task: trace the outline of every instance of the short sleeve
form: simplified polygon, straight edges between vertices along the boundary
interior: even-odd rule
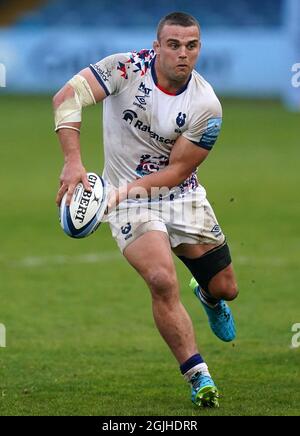
[[[90,68],[95,77],[106,93],[108,95],[117,95],[128,87],[131,83],[144,75],[149,67],[151,60],[153,57],[153,51],[144,49],[139,52],[119,53],[107,57],[94,64],[90,64]]]
[[[125,54],[120,53],[106,57],[94,64],[90,64],[90,68],[95,77],[106,93],[108,95],[113,94],[117,94],[122,89],[122,85],[126,87],[126,81],[128,81],[128,77],[126,61],[127,58]]]
[[[183,136],[198,146],[208,150],[212,149],[219,135],[221,129],[222,121],[222,109],[219,100],[216,98],[208,104],[206,110],[204,111],[200,109],[192,118],[190,124],[185,132],[183,132]]]

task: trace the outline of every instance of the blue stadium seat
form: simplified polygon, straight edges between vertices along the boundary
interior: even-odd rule
[[[279,26],[281,22],[283,0],[237,0],[225,2],[221,0],[169,0],[151,0],[151,2],[134,2],[126,0],[119,0],[115,2],[110,0],[50,0],[44,6],[23,16],[15,25],[19,27],[36,26],[91,26],[96,27],[100,26],[145,27],[153,27],[163,15],[175,10],[184,11],[190,13],[198,18],[202,26],[254,26],[258,27]]]

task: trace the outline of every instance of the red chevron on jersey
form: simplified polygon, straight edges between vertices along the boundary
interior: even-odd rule
[[[118,64],[117,70],[121,71],[121,75],[124,79],[128,79],[128,75],[126,69],[126,65],[123,63],[119,62],[119,66]]]

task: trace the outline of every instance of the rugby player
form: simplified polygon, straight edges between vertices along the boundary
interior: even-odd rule
[[[227,301],[235,299],[238,292],[229,249],[225,236],[206,197],[206,191],[198,182],[196,171],[208,156],[219,135],[222,119],[221,105],[209,83],[194,70],[201,48],[200,24],[193,16],[176,11],[161,19],[157,31],[157,38],[152,49],[138,52],[113,54],[86,68],[73,77],[54,97],[55,123],[65,160],[56,201],[58,205],[66,191],[69,203],[76,184],[81,181],[89,189],[86,171],[82,163],[79,138],[82,108],[104,101],[103,118],[105,163],[103,176],[113,188],[107,220],[120,249],[127,260],[143,278],[151,291],[153,314],[157,328],[178,362],[181,372],[191,387],[192,401],[199,406],[218,407],[219,393],[206,364],[197,347],[194,329],[190,318],[180,299],[179,287],[172,252],[187,266],[193,276],[190,285],[206,312],[212,330],[219,339],[229,342],[235,338],[235,323]],[[135,213],[128,215],[132,207]]]

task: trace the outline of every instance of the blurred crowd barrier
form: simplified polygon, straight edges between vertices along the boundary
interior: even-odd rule
[[[214,87],[218,94],[245,97],[281,97],[291,109],[300,109],[300,0],[286,0],[283,19],[284,25],[261,27],[208,27],[203,29],[202,38],[203,47],[197,69]],[[0,30],[0,61],[6,73],[6,88],[0,92],[53,93],[78,71],[104,57],[113,53],[151,48],[155,35],[155,27],[151,28],[110,27],[98,29],[94,27],[58,26],[38,27],[28,26],[17,26]]]
[[[95,62],[103,57],[113,53],[151,48],[156,34],[135,31],[125,32],[114,30],[101,31],[93,30],[78,33],[72,29],[66,30],[47,29],[40,33],[28,30],[10,30],[0,32],[0,46],[2,63],[6,65],[7,79],[7,87],[9,91],[24,92],[53,92],[74,74],[91,63]],[[238,95],[262,95],[273,96],[279,95],[285,68],[285,57],[278,54],[285,54],[287,47],[287,40],[282,32],[274,31],[246,32],[229,30],[217,32],[208,30],[203,35],[203,47],[197,70],[208,80],[213,84],[217,91],[223,94]]]

